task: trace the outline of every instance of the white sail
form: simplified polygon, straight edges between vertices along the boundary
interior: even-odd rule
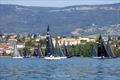
[[[115,55],[109,42],[108,40],[107,45],[107,49],[111,57],[115,57]]]
[[[67,57],[67,55],[66,57],[62,49],[62,46],[60,46],[60,51],[62,54],[61,59],[66,59]]]
[[[13,58],[22,58],[20,55],[19,51],[18,51],[16,43],[14,43],[14,49]]]

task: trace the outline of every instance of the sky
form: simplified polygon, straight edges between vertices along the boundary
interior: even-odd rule
[[[62,7],[74,5],[92,5],[107,4],[120,3],[120,0],[0,0],[0,4],[15,4],[27,6],[33,6],[48,7]]]

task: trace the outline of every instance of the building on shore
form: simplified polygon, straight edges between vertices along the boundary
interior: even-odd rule
[[[11,44],[9,43],[1,43],[0,46],[0,55],[7,54],[8,55],[12,53],[13,53],[13,48]]]
[[[64,45],[62,44],[67,45],[71,45],[84,44],[87,42],[96,42],[96,38],[94,37],[82,37],[74,38],[68,37],[66,38],[59,38],[58,42],[60,45]],[[55,38],[53,38],[53,43],[55,46],[56,41],[55,43]]]

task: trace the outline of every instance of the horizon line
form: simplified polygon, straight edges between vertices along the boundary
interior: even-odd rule
[[[119,2],[115,2],[117,3],[105,3],[101,4],[103,3],[99,4],[81,4],[77,5],[79,4],[74,5],[76,4],[71,5],[61,6],[42,6],[34,5],[30,5],[18,4],[12,4],[4,3],[0,3],[0,5],[14,5],[18,6],[16,5],[20,6],[33,7],[54,7],[52,8],[56,7],[61,8],[62,7],[75,6],[93,6],[106,5],[119,4],[120,4]]]

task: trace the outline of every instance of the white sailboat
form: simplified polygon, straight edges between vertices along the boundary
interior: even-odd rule
[[[22,58],[24,57],[20,56],[20,54],[17,48],[16,43],[14,43],[14,52],[13,50],[14,54],[13,52],[13,58]]]
[[[62,58],[60,57],[56,57],[52,55],[48,56],[50,57],[44,57],[44,59],[51,60],[58,60]]]
[[[26,58],[30,58],[29,51],[27,47],[26,46],[23,50],[23,57]]]
[[[66,59],[68,57],[64,56],[66,57],[56,56],[51,55],[48,57],[44,57],[44,59],[51,60],[55,60]]]
[[[62,46],[60,46],[60,51],[62,54],[63,55],[59,57],[62,59],[66,59],[68,57],[64,55],[66,54],[63,53]]]

